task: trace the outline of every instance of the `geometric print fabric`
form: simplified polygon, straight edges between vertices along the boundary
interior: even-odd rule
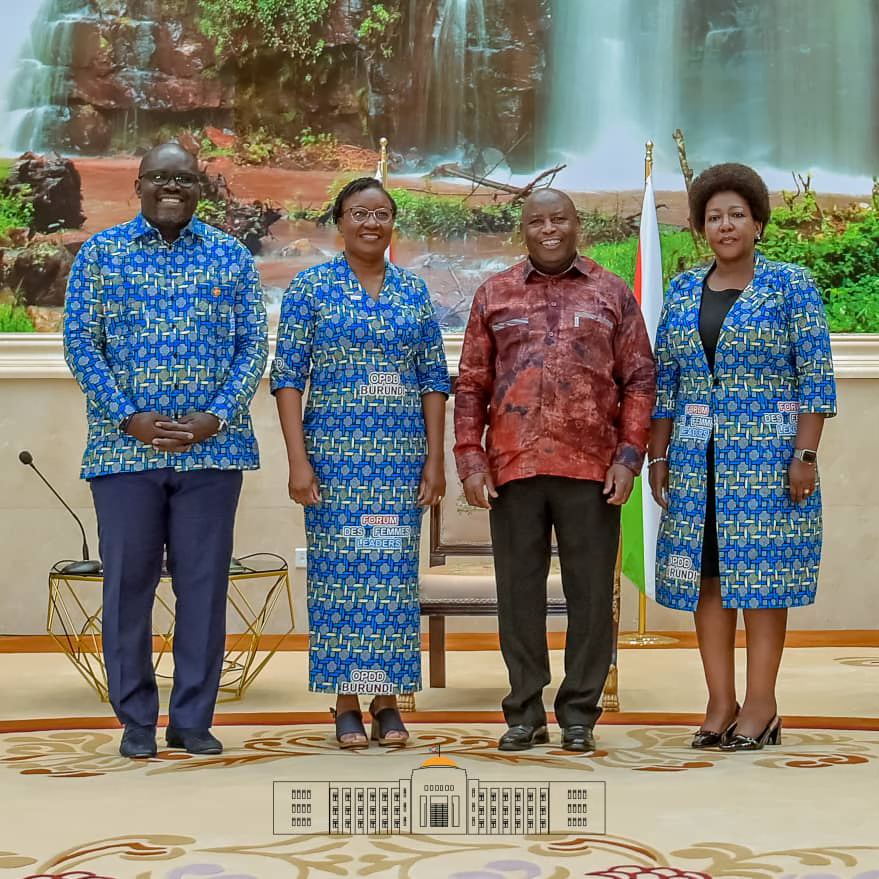
[[[307,587],[310,634],[309,689],[320,692],[353,693],[411,693],[421,688],[418,563],[422,510],[416,502],[427,449],[421,395],[431,392],[450,393],[449,381],[441,335],[424,282],[415,275],[388,262],[384,284],[376,302],[365,292],[342,254],[330,262],[299,273],[284,296],[278,334],[277,353],[272,368],[272,390],[289,387],[308,392],[303,421],[307,453],[319,483],[321,502],[305,508],[308,555]]]
[[[787,608],[814,602],[821,553],[822,521],[820,488],[798,505],[789,498],[787,477],[800,413],[836,414],[836,393],[828,330],[822,300],[809,274],[799,266],[769,261],[757,254],[753,280],[729,311],[718,338],[714,373],[710,372],[698,331],[702,285],[710,265],[674,277],[667,293],[657,333],[657,403],[653,418],[670,418],[675,421],[669,451],[669,506],[661,520],[656,559],[657,600],[665,606],[694,611],[698,602],[707,485],[706,450],[709,439],[714,438],[716,507],[722,603],[729,608]]]
[[[250,253],[236,239],[193,218],[173,243],[167,244],[141,213],[133,221],[99,232],[82,246],[72,267],[65,306],[64,341],[67,363],[86,395],[88,438],[82,466],[82,478],[169,467],[182,471],[198,469],[255,469],[258,465],[258,451],[248,409],[264,370],[267,357],[266,314],[257,273]],[[174,419],[194,411],[208,411],[227,423],[226,429],[180,453],[157,450],[120,431],[119,425],[128,415],[155,410]]]

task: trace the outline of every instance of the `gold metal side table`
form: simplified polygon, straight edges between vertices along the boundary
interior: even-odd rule
[[[272,632],[271,638],[277,645],[295,629],[293,601],[287,561],[275,554],[254,554],[234,560],[230,567],[227,606],[232,612],[227,624],[231,630],[242,626],[243,630],[227,635],[221,680],[219,701],[235,701],[241,698],[278,649],[276,645],[259,658],[260,641],[270,623],[280,623],[281,631]],[[102,701],[108,701],[107,679],[102,650],[101,625],[103,576],[65,573],[66,562],[60,562],[50,571],[47,628],[48,632]],[[157,677],[169,678],[175,623],[173,594],[170,589],[171,576],[163,570],[153,610],[153,635],[154,667]]]

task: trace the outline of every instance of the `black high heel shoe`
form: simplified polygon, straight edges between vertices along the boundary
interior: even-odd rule
[[[754,751],[763,749],[765,745],[781,745],[781,735],[782,721],[780,717],[776,715],[769,722],[761,734],[756,738],[739,734],[732,734],[728,740],[720,744],[721,750],[730,751]]]
[[[736,726],[738,715],[740,711],[740,705],[736,703],[735,715],[730,723],[721,732],[709,731],[701,728],[695,732],[690,746],[695,749],[705,749],[718,747],[730,739]]]

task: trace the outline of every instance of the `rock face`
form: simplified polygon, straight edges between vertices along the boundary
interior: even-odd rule
[[[507,154],[513,165],[527,163],[533,150],[533,121],[543,72],[550,0],[385,0],[383,7],[399,15],[381,42],[361,36],[360,27],[376,8],[369,0],[337,0],[316,38],[323,41],[324,52],[310,71],[299,70],[283,52],[267,49],[255,58],[231,48],[219,59],[212,44],[198,29],[198,0],[48,0],[33,58],[28,60],[30,96],[20,96],[19,107],[33,107],[33,118],[23,127],[28,143],[94,154],[146,146],[167,130],[208,126],[236,128],[240,135],[261,126],[294,141],[303,128],[332,133],[342,142],[374,146],[380,136],[388,136],[399,153],[414,147],[427,156],[470,145],[496,148]]]
[[[18,250],[7,251],[3,254],[2,285],[16,291],[27,306],[62,306],[64,303],[67,279],[74,259],[65,245],[46,241]]]
[[[27,152],[17,161],[10,172],[6,186],[13,192],[27,186],[31,194],[27,197],[34,205],[32,229],[37,232],[51,232],[62,228],[73,229],[81,227],[85,219],[82,209],[82,196],[80,176],[73,163],[56,155],[40,156]]]
[[[19,148],[49,148],[101,155],[115,147],[129,150],[150,145],[163,126],[196,127],[209,122],[224,126],[232,119],[235,90],[219,78],[213,44],[199,32],[195,18],[196,3],[171,0],[49,0],[35,27],[34,56],[23,60],[23,93],[17,96],[17,109],[29,109],[19,131]]]

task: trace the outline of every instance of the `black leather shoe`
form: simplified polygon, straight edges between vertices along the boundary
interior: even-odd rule
[[[536,726],[518,725],[513,725],[500,738],[498,744],[498,750],[505,751],[520,751],[527,750],[538,744],[547,744],[549,740],[547,729],[545,725]]]
[[[561,745],[563,750],[586,753],[591,753],[595,751],[596,747],[592,728],[584,725],[572,725],[562,728],[562,736]]]
[[[719,745],[722,751],[753,751],[763,749],[765,745],[781,745],[782,719],[776,715],[769,722],[761,734],[757,738],[747,736],[734,732]]]
[[[223,749],[222,743],[207,730],[175,728],[169,725],[166,730],[166,743],[169,748],[184,748],[188,753],[203,755],[216,755],[222,753]]]
[[[125,726],[120,744],[119,751],[123,757],[141,759],[155,757],[157,753],[155,727],[143,727],[130,724]]]

